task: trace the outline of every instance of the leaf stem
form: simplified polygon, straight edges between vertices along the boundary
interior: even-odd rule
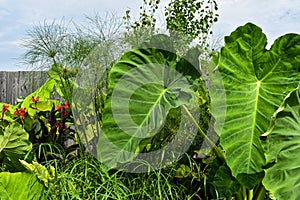
[[[251,200],[253,199],[253,190],[249,190],[248,193],[248,199]]]
[[[201,136],[207,141],[218,157],[219,158],[223,161],[225,162],[226,160],[225,153],[217,146],[215,144],[204,132],[199,125],[188,109],[185,105],[182,105],[182,106],[184,110],[192,121],[197,128]]]
[[[257,188],[254,193],[254,198],[252,199],[257,200],[264,200],[265,194],[266,194],[266,190],[263,184],[262,183],[261,181],[258,186],[257,187]]]

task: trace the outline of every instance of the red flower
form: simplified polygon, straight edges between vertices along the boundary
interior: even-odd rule
[[[61,117],[69,115],[67,114],[69,113],[65,111],[70,108],[70,106],[68,102],[66,102],[62,105],[60,105],[56,106],[56,110],[61,113]]]
[[[8,110],[9,106],[10,105],[3,105],[2,108],[2,113],[4,114],[6,112],[10,112],[9,108]]]
[[[56,127],[60,130],[62,129],[66,129],[67,128],[66,124],[65,124],[61,122],[57,121],[56,123]]]
[[[64,108],[67,109],[71,108],[70,107],[69,103],[67,102],[64,103]]]
[[[20,115],[20,118],[23,119],[26,113],[26,108],[20,108],[20,113],[19,111]]]
[[[30,100],[33,102],[38,102],[39,100],[39,96],[36,97],[36,99],[33,95]]]
[[[14,115],[18,115],[19,113],[19,109],[17,107],[14,113]]]
[[[20,119],[23,119],[25,117],[26,113],[26,108],[19,108],[21,109],[16,108],[16,112],[15,110],[14,115],[18,115],[19,114]]]
[[[2,117],[1,115],[2,119],[2,124],[3,122],[3,120],[5,112],[10,112],[9,108],[8,110],[9,106],[10,105],[3,105],[2,108]]]
[[[56,110],[59,112],[61,112],[62,108],[62,107],[63,106],[60,105],[56,106]]]

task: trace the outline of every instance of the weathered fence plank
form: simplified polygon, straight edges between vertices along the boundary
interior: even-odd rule
[[[0,71],[0,102],[3,102],[11,104],[15,104],[17,100],[17,98],[21,96],[25,97],[36,90],[37,89],[43,84],[45,83],[48,77],[47,72],[43,71],[18,71],[14,72],[4,71]]]

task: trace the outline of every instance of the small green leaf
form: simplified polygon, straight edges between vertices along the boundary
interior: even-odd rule
[[[176,171],[175,177],[178,178],[194,177],[196,177],[195,171],[194,173],[191,169],[189,169],[191,168],[185,165],[183,163]]]

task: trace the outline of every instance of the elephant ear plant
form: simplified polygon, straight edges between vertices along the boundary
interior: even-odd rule
[[[265,178],[263,179],[263,183],[267,189],[271,191],[278,199],[300,199],[300,186],[299,184],[300,176],[299,172],[300,168],[299,152],[300,148],[300,82],[299,86],[286,97],[283,103],[274,114],[272,118],[271,125],[266,133],[261,136],[264,142],[263,142],[266,152],[266,159],[271,167],[265,170]]]
[[[113,66],[110,71],[108,79],[109,83],[108,93],[104,108],[102,133],[99,135],[98,148],[98,152],[100,160],[110,166],[116,167],[117,165],[127,163],[132,160],[147,147],[151,148],[151,141],[154,137],[154,135],[159,134],[165,123],[169,112],[185,104],[188,105],[192,102],[196,102],[196,95],[187,79],[176,70],[177,55],[169,51],[148,47],[150,48],[133,49],[125,53]],[[157,35],[149,45],[158,41],[162,41],[161,44],[168,45],[169,37],[162,35]],[[165,136],[162,140],[166,139]]]
[[[220,143],[225,152],[227,164],[231,170],[232,174],[249,192],[247,196],[250,199],[258,199],[263,190],[263,185],[269,190],[273,192],[278,199],[288,199],[288,182],[293,191],[300,179],[299,175],[291,169],[297,170],[299,167],[299,158],[297,161],[295,152],[299,145],[296,145],[297,137],[299,133],[299,108],[298,110],[299,97],[294,97],[292,105],[287,103],[286,111],[281,112],[280,117],[275,123],[275,127],[268,132],[275,131],[267,137],[267,153],[262,145],[260,137],[268,130],[271,118],[278,107],[280,106],[286,95],[297,87],[300,79],[300,35],[296,34],[287,34],[277,39],[268,51],[266,48],[267,38],[260,28],[253,24],[248,23],[238,28],[225,38],[225,44],[220,53],[213,58],[215,64],[214,69],[210,71],[213,75],[217,69],[220,73],[226,94],[225,98],[227,110],[225,115],[221,112],[217,112],[220,98],[216,92],[211,93],[213,114],[216,119],[216,127],[222,119],[226,119],[222,130],[217,133],[220,135]],[[211,85],[218,84],[216,79],[211,79]],[[292,193],[293,199],[299,198],[299,195]],[[292,148],[288,152],[285,148]],[[268,164],[274,165],[270,169]]]

